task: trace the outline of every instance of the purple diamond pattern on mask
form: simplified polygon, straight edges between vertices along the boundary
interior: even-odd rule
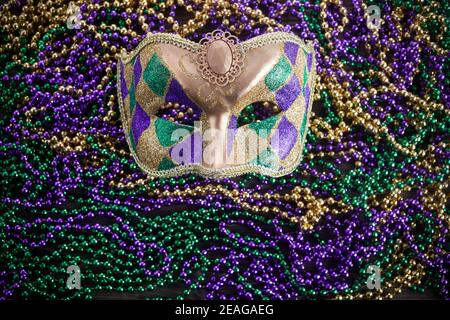
[[[286,111],[292,104],[296,99],[301,92],[301,88],[299,80],[295,74],[293,74],[290,81],[276,93],[276,100],[278,105],[282,111]]]
[[[312,54],[310,51],[307,55],[307,64],[308,72],[310,72],[312,67]]]
[[[136,59],[134,66],[134,80],[135,86],[136,88],[140,80],[142,69],[141,63],[140,60],[140,56],[137,56]]]
[[[237,118],[233,115],[231,115],[229,122],[227,134],[227,155],[229,156],[232,150],[234,139],[237,129]]]
[[[273,135],[270,142],[272,148],[278,155],[280,159],[284,159],[289,154],[291,150],[294,146],[297,140],[297,131],[293,124],[284,116],[279,122],[277,134]]]
[[[203,152],[202,145],[202,136],[199,131],[195,131],[194,133],[188,136],[183,140],[174,146],[170,148],[169,154],[172,161],[180,165],[193,164],[201,163],[202,159]]]
[[[291,42],[287,42],[286,44],[285,42],[284,49],[285,55],[287,56],[293,66],[294,65],[296,64],[296,59],[299,47],[297,44]]]
[[[171,83],[170,83],[168,91],[165,97],[165,101],[168,102],[172,102],[176,103],[183,104],[192,108],[195,114],[199,114],[201,113],[201,109],[193,102],[188,97],[179,83],[176,79],[172,79]]]
[[[124,66],[122,62],[121,64],[121,70],[122,70],[120,79],[121,85],[121,91],[122,99],[125,99],[128,94],[128,90],[126,82],[124,75]]]
[[[134,140],[137,144],[139,139],[142,134],[143,131],[147,129],[150,124],[150,119],[146,112],[142,109],[138,102],[137,104],[136,102],[136,107],[134,115],[132,121],[132,130],[134,138]]]

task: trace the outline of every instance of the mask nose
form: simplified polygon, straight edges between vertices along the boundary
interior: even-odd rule
[[[228,124],[231,113],[229,110],[222,110],[219,112],[215,112],[207,115],[207,119],[209,127],[204,133],[204,139],[206,143],[204,148],[203,157],[203,166],[214,169],[219,169],[227,166],[227,134]]]

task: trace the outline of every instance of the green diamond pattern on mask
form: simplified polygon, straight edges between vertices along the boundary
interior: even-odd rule
[[[158,167],[158,170],[168,170],[173,168],[177,165],[168,158],[166,157],[162,159]]]
[[[143,77],[145,82],[154,93],[161,97],[164,96],[165,91],[170,77],[170,72],[161,61],[155,53],[152,57],[146,67],[143,73]]]
[[[133,150],[136,150],[136,141],[134,140],[134,136],[132,130],[130,130],[129,135],[129,137],[131,144]]]
[[[278,121],[279,117],[278,115],[267,118],[267,119],[258,122],[254,122],[249,124],[248,127],[253,130],[263,138],[266,138],[277,121]]]
[[[308,78],[308,74],[306,66],[304,67],[303,80],[303,87],[305,87],[307,83]]]
[[[307,117],[306,112],[303,117],[303,118],[300,130],[300,137],[303,138],[303,135],[304,137],[307,121]]]
[[[258,156],[252,163],[257,164],[264,167],[272,169],[278,169],[279,165],[279,159],[275,152],[272,151],[270,147],[268,147],[268,148],[261,152]]]
[[[268,88],[273,92],[277,90],[286,82],[290,75],[292,71],[291,65],[283,54],[278,62],[267,75],[265,78],[265,83]]]
[[[194,127],[176,124],[176,123],[160,118],[155,121],[155,127],[156,135],[160,143],[164,147],[169,147],[179,142],[176,138],[180,138],[184,137],[189,134],[194,130]],[[175,130],[180,130],[179,132],[174,135]]]

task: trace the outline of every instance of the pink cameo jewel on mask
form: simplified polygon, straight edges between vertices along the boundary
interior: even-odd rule
[[[197,65],[197,69],[200,75],[211,84],[221,86],[225,86],[231,83],[241,74],[244,63],[245,53],[240,44],[238,38],[227,32],[220,30],[216,30],[208,34],[199,42],[200,46],[198,50],[195,54],[195,61]]]

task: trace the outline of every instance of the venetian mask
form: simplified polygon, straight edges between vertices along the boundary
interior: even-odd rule
[[[211,177],[233,176],[253,172],[276,177],[292,172],[301,160],[314,91],[315,63],[313,47],[292,34],[279,32],[265,34],[240,43],[237,38],[226,32],[215,30],[198,43],[170,34],[151,34],[130,54],[122,57],[118,67],[118,93],[124,130],[132,155],[141,169],[153,176],[171,177],[189,172]]]

